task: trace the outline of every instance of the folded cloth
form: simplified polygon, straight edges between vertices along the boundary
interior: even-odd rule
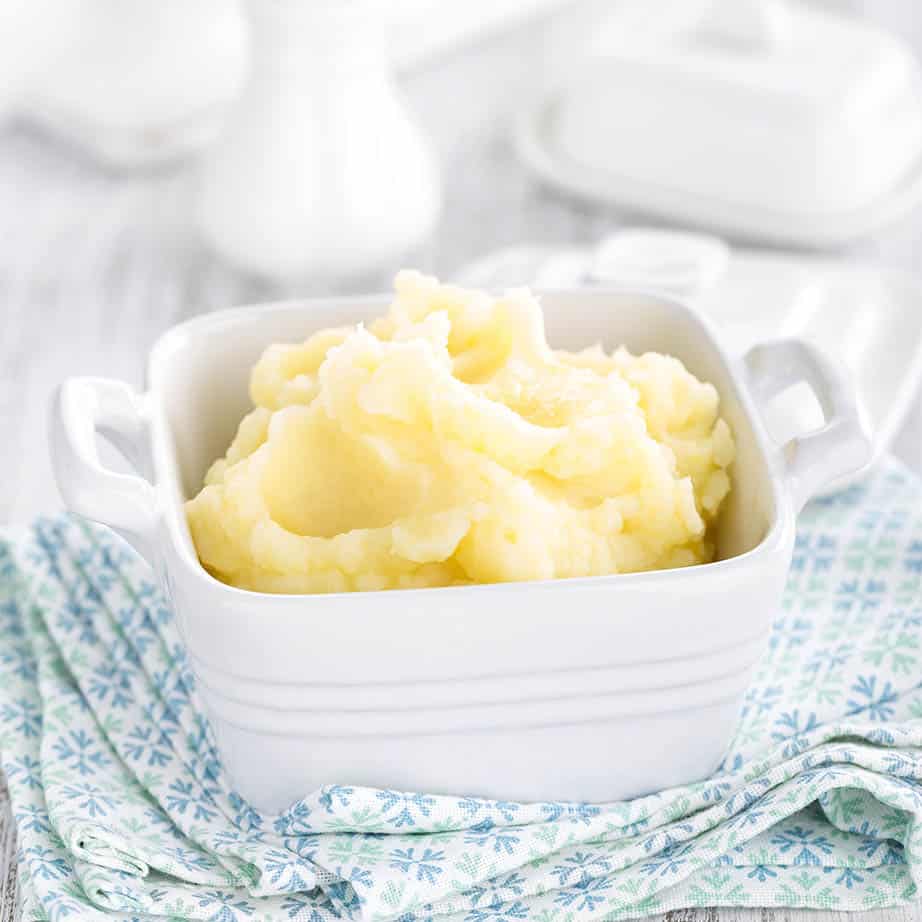
[[[172,617],[145,564],[107,530],[70,518],[44,520],[0,545],[0,742],[19,835],[19,874],[25,919],[165,918],[233,922],[445,919],[454,922],[545,922],[629,918],[680,907],[732,905],[857,909],[898,904],[915,898],[922,867],[922,485],[895,462],[888,462],[866,483],[812,504],[802,516],[790,580],[765,659],[745,700],[736,736],[718,773],[703,782],[618,804],[516,803],[332,785],[313,792],[278,816],[260,815],[232,789],[202,713]],[[612,753],[612,773],[628,754]]]

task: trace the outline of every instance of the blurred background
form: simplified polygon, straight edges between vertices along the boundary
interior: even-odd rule
[[[762,335],[803,332],[848,362],[866,390],[879,451],[891,450],[922,471],[922,420],[915,392],[920,369],[922,289],[917,289],[922,143],[922,13],[916,0],[658,0],[389,0],[0,0],[0,432],[0,522],[16,522],[59,506],[44,441],[46,405],[55,384],[71,373],[115,376],[142,387],[146,352],[164,329],[202,311],[272,299],[385,289],[401,265],[481,284],[641,284],[666,287],[699,303],[738,348]],[[658,236],[623,232],[638,227],[669,232]]]

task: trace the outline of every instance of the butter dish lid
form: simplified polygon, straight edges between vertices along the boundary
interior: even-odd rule
[[[646,288],[677,295],[672,266],[702,258],[700,270],[684,274],[699,279],[697,286],[687,286],[680,294],[710,320],[721,342],[731,354],[741,355],[753,344],[780,337],[802,337],[843,362],[853,377],[867,414],[875,462],[888,450],[911,409],[922,377],[922,286],[908,274],[824,257],[771,250],[727,248],[719,272],[713,258],[721,241],[711,236],[649,229],[619,231],[593,248],[522,246],[498,251],[461,270],[457,281],[476,287],[499,288],[525,284],[548,288],[581,285],[637,286],[638,277],[629,260],[612,260],[611,253],[646,252]],[[768,423],[773,436],[780,442],[819,423],[822,414],[816,401],[794,392],[780,399]],[[657,240],[663,254],[661,283],[657,281],[652,268]],[[856,478],[836,483],[837,490]]]
[[[842,243],[870,232],[912,207],[922,196],[922,74],[914,55],[900,39],[855,17],[812,8],[796,0],[716,0],[690,25],[643,39],[618,28],[615,16],[569,83],[517,118],[516,141],[521,156],[543,179],[566,190],[672,220],[782,244],[819,246]]]

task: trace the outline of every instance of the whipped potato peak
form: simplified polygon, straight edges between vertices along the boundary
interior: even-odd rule
[[[598,575],[687,566],[714,558],[710,531],[729,489],[734,443],[713,386],[694,378],[677,359],[653,353],[635,356],[622,348],[610,353],[595,345],[575,354],[554,350],[546,343],[540,302],[525,288],[497,297],[442,284],[415,271],[402,271],[395,280],[396,295],[386,315],[370,324],[322,330],[300,344],[270,345],[252,370],[250,388],[254,409],[242,420],[228,452],[209,469],[202,491],[185,506],[200,562],[216,577],[239,588],[270,592],[308,593],[407,588]]]

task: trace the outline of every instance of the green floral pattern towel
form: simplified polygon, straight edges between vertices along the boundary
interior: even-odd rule
[[[148,916],[228,922],[444,919],[451,922],[574,922],[635,917],[679,907],[720,905],[785,906],[855,909],[898,904],[916,898],[922,865],[922,486],[893,461],[865,484],[811,505],[803,515],[786,596],[774,624],[770,649],[745,700],[736,735],[717,775],[700,783],[619,804],[511,803],[335,785],[316,790],[278,816],[261,815],[242,800],[225,777],[168,609],[144,564],[107,530],[68,518],[43,521],[0,546],[0,742],[19,834],[21,895],[26,920],[140,919]]]

